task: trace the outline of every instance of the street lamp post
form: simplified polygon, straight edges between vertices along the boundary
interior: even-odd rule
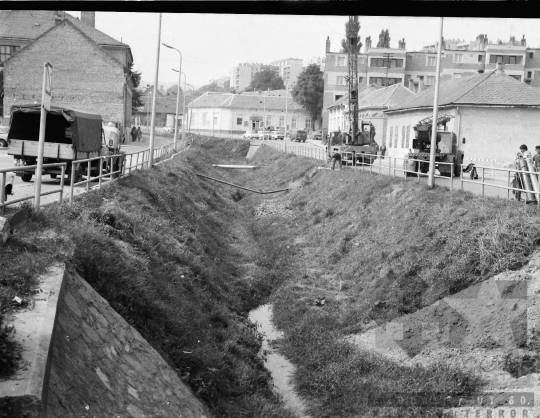
[[[183,105],[182,114],[183,118],[182,123],[182,139],[184,142],[185,138],[185,118],[186,120],[185,113],[185,104],[186,88],[186,84],[187,78],[185,74],[186,73],[181,72],[179,73],[184,75],[184,81],[183,100]],[[178,116],[178,103],[177,105],[177,118]],[[172,69],[173,71],[178,72],[179,72],[178,70]]]
[[[284,140],[285,142],[285,154],[287,151],[287,137],[288,117],[288,91],[290,83],[287,83],[286,86],[286,94],[285,98],[286,106],[285,128]]]
[[[180,57],[179,70],[176,72],[179,72],[179,77],[177,94],[176,113],[175,121],[174,134],[174,145],[175,151],[177,148],[177,144],[178,116],[179,100],[179,96],[181,85],[181,77],[182,71],[181,73],[182,63],[182,55],[180,51],[178,49],[171,46],[165,43],[161,43],[167,48],[175,50],[179,53]]]
[[[192,110],[190,107],[189,118],[188,124],[189,122],[188,129],[188,134],[190,134],[191,130],[190,131],[191,126],[192,116]],[[193,92],[194,88],[192,85],[188,84],[186,85],[192,88],[192,89],[190,92],[190,98],[192,101],[193,97]]]
[[[160,49],[161,29],[162,13],[159,14],[158,35],[157,49],[156,62],[155,72],[154,87],[154,93],[152,103],[152,117],[151,122],[149,150],[149,155],[148,168],[152,168],[154,160],[154,139],[155,121],[157,90],[158,83],[159,65]]]

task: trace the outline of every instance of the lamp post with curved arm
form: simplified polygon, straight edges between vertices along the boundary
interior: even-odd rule
[[[181,83],[181,77],[182,71],[181,73],[182,61],[182,55],[180,51],[178,49],[171,46],[165,43],[162,43],[164,46],[170,49],[176,50],[179,54],[180,55],[180,59],[179,70],[176,72],[179,72],[179,74],[178,89],[177,94],[176,113],[174,131],[174,145],[175,151],[177,148],[177,143],[178,117],[179,99],[179,95]]]

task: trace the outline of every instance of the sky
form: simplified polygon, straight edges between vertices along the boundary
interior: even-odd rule
[[[344,38],[346,16],[302,15],[199,14],[162,13],[161,41],[179,49],[183,55],[182,70],[186,75],[188,84],[199,87],[223,76],[228,76],[231,68],[243,62],[268,64],[272,61],[287,58],[300,58],[306,60],[325,55],[326,37],[330,36],[332,52],[339,52],[341,39]],[[134,68],[142,73],[142,80],[150,85],[154,83],[157,50],[159,14],[136,12],[96,12],[96,28],[130,46],[134,59]],[[506,40],[512,35],[519,39],[525,35],[529,47],[540,47],[539,19],[504,18],[471,18],[450,17],[444,18],[443,35],[446,39],[458,38],[468,41],[475,40],[478,34],[486,34],[491,41]],[[424,44],[437,39],[440,28],[440,17],[390,16],[359,16],[361,41],[365,46],[365,37],[370,36],[375,47],[381,29],[389,29],[392,47],[397,48],[398,40],[405,38],[407,51],[420,50]],[[169,85],[178,81],[178,74],[171,70],[179,67],[179,52],[160,46],[159,85]],[[73,16],[80,17],[80,12],[69,11]]]

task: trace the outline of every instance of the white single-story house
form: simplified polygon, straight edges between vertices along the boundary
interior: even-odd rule
[[[258,95],[244,95],[240,94],[207,92],[188,104],[188,126],[192,132],[208,134],[221,133],[242,134],[249,130],[258,129],[264,126],[285,127],[286,122],[289,129],[312,129],[313,125],[309,112],[300,105],[294,102],[290,95],[287,99],[284,97],[266,96],[262,93]]]
[[[453,116],[446,126],[446,130],[454,132],[457,137],[457,145],[464,154],[463,163],[474,162],[479,165],[498,167],[511,167],[521,144],[526,144],[533,153],[535,145],[540,145],[540,138],[535,137],[540,130],[540,89],[521,82],[505,74],[502,64],[494,71],[440,82],[438,106],[439,112]],[[422,119],[433,115],[434,87],[430,87],[404,102],[385,111],[388,118],[388,123],[386,139],[388,156],[402,157],[411,149],[414,135],[413,127]]]

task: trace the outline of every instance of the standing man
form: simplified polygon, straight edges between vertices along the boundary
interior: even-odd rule
[[[139,143],[141,141],[142,133],[140,126],[138,126],[137,131],[137,137]]]
[[[537,145],[535,148],[536,154],[533,158],[534,164],[537,171],[540,171],[540,145]]]

